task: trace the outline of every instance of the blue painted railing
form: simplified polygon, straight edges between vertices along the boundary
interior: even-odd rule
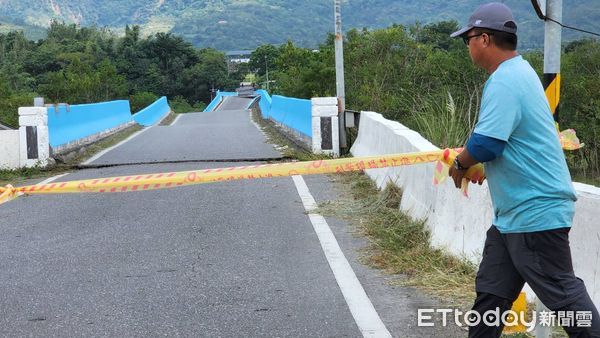
[[[150,126],[158,122],[162,118],[168,114],[171,110],[168,103],[167,98],[163,96],[147,107],[133,115],[133,119],[139,124],[145,126]]]
[[[133,120],[131,114],[129,101],[125,100],[119,100],[92,104],[70,105],[71,106],[62,105],[58,106],[58,110],[52,106],[48,108],[48,123],[49,139],[51,147],[58,147],[121,125]]]
[[[58,112],[54,107],[48,107],[48,122],[50,142],[51,146],[56,147],[120,126],[133,120],[144,126],[151,126],[157,122],[171,110],[166,97],[162,97],[149,106],[132,116],[130,110],[129,102],[124,100],[105,102],[101,103],[64,106],[59,106]],[[307,136],[312,138],[311,100],[292,98],[276,95],[272,97],[264,90],[259,90],[255,92],[261,96],[259,103],[263,117],[272,119]],[[238,96],[235,92],[219,92],[205,111],[211,111],[221,102],[223,97],[230,96]]]
[[[48,124],[50,145],[55,148],[125,124],[129,122],[134,121],[144,126],[150,126],[156,123],[170,111],[166,97],[162,97],[139,112],[132,116],[129,101],[123,100],[113,101],[91,104],[69,105],[59,105],[58,110],[52,106],[48,108]],[[264,90],[255,91],[260,97],[259,105],[264,118],[270,118],[311,138],[312,136],[311,100],[292,98],[277,95],[271,96]],[[204,112],[213,111],[225,96],[238,96],[235,92],[219,92]]]
[[[311,101],[307,99],[303,99],[291,98],[277,95],[273,95],[271,105],[269,112],[269,117],[276,121],[301,133],[309,137],[312,137],[312,126],[311,105]]]
[[[260,95],[260,98],[259,105],[263,118],[267,119],[270,115],[270,112],[272,101],[271,97],[267,91],[262,89],[256,91],[256,94]]]
[[[225,92],[217,91],[217,93],[215,97],[211,102],[204,110],[204,112],[210,112],[214,110],[218,105],[222,101],[223,97],[230,96],[237,96],[237,92]]]

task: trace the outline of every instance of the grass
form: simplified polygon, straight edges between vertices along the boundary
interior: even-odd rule
[[[22,168],[14,170],[0,170],[0,187],[4,187],[8,184],[15,186],[24,181],[28,179],[42,178],[59,174],[65,171],[58,170],[54,167],[47,169],[37,167],[31,168]]]
[[[425,138],[440,148],[453,147],[462,147],[466,142],[477,121],[478,93],[474,91],[467,102],[456,102],[449,92],[444,100],[431,96],[414,99],[416,108],[406,121],[412,129],[417,131]],[[600,187],[600,151],[592,146],[588,145],[577,151],[564,151],[574,183],[579,182]]]
[[[36,167],[32,168],[22,168],[14,170],[0,170],[0,186],[4,186],[8,184],[15,186],[29,179],[34,179],[45,178],[71,171],[72,171],[74,166],[97,153],[122,141],[144,128],[136,124],[135,125],[79,150],[74,156],[69,157],[69,159],[61,163],[58,162],[54,165],[49,166],[45,168]]]
[[[583,148],[576,151],[569,151],[565,152],[569,166],[573,181],[592,185],[600,187],[600,149],[591,148],[588,144]]]
[[[574,182],[578,182],[586,184],[593,185],[597,187],[600,187],[600,177],[592,177],[586,176],[583,174],[579,174],[575,173],[574,175],[573,173],[572,181]]]
[[[472,92],[469,102],[456,103],[451,94],[447,93],[445,100],[440,100],[430,96],[426,99],[415,100],[415,106],[420,108],[413,112],[410,118],[411,127],[415,130],[420,132],[426,139],[442,148],[451,147],[462,147],[466,141],[477,120],[477,112],[476,108],[478,105],[476,92]]]
[[[164,126],[168,126],[172,124],[179,114],[174,112],[175,111],[171,111],[160,123],[159,125]]]
[[[362,173],[349,173],[334,176],[342,183],[342,197],[336,201],[320,205],[320,213],[345,219],[369,239],[369,247],[366,253],[365,262],[372,266],[391,274],[401,274],[407,277],[399,281],[402,285],[418,287],[430,294],[449,301],[462,307],[470,306],[475,296],[474,289],[475,266],[468,261],[455,258],[438,249],[432,248],[430,244],[430,234],[423,221],[414,221],[400,211],[398,206],[402,195],[400,189],[394,185],[389,185],[380,192],[370,178]]]

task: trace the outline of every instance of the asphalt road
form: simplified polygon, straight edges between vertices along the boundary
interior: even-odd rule
[[[151,337],[155,336],[252,337],[256,336],[317,337],[357,337],[362,336],[330,267],[292,178],[226,182],[155,191],[115,194],[83,194],[22,197],[0,207],[0,335],[37,337],[74,336]],[[281,157],[251,121],[246,107],[250,100],[237,98],[226,101],[217,112],[185,114],[174,125],[152,127],[91,163],[116,166],[78,171],[56,180],[60,181],[121,175],[235,166],[241,163],[209,162],[223,159],[248,160]],[[397,337],[457,336],[461,332],[416,327],[416,307],[433,307],[435,302],[412,289],[393,287],[386,283],[390,278],[359,263],[359,249],[365,246],[364,239],[355,236],[343,221],[327,219],[349,262],[388,330]],[[336,199],[335,185],[327,176],[311,176],[304,179],[317,202]],[[161,163],[137,165],[133,162],[189,161],[203,161],[203,163]]]
[[[219,110],[211,112],[202,113],[184,114],[171,126],[155,126],[144,131],[144,133],[110,152],[108,156],[102,156],[90,164],[115,164],[175,161],[212,160],[250,160],[260,158],[281,158],[281,154],[274,149],[271,145],[267,144],[264,136],[251,121],[248,111],[244,109],[252,100],[232,97],[223,103]]]

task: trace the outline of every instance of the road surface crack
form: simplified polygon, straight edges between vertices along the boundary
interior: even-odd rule
[[[289,157],[267,157],[263,158],[230,159],[212,159],[190,160],[177,160],[155,161],[144,161],[134,162],[118,163],[96,164],[82,164],[72,165],[70,169],[76,169],[80,170],[87,169],[95,169],[115,167],[126,166],[144,165],[167,164],[196,163],[230,163],[253,162],[266,162],[270,163],[281,162],[289,162],[293,159]]]

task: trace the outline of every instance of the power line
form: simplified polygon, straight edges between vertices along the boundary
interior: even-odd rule
[[[572,26],[566,25],[554,19],[549,17],[544,14],[545,13],[540,6],[540,3],[536,0],[531,0],[531,2],[538,17],[543,20],[546,21],[546,20],[551,21],[561,26],[561,27],[581,32],[597,36],[600,36],[600,33],[598,33],[578,28]]]
[[[549,17],[545,17],[544,19],[550,21],[551,21],[561,26],[561,27],[577,31],[593,35],[598,36],[600,36],[600,33],[597,33],[574,27],[566,25],[565,25],[562,23]]]

